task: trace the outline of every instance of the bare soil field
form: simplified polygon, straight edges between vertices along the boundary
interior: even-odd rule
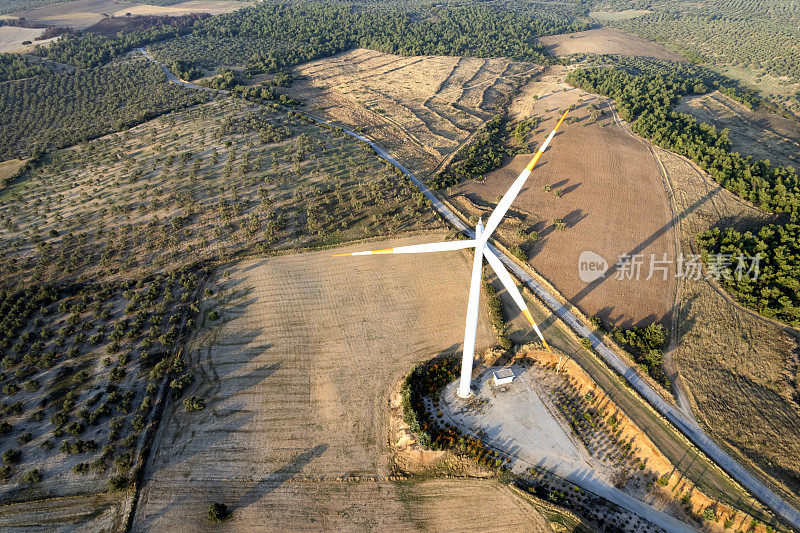
[[[616,54],[640,57],[650,57],[658,59],[677,61],[683,61],[682,57],[670,51],[661,45],[615,29],[603,28],[580,32],[542,37],[538,39],[554,54],[560,56],[579,53],[588,54]]]
[[[538,241],[532,245],[519,242],[527,250],[532,266],[555,285],[564,296],[588,315],[597,315],[619,327],[664,320],[671,311],[674,269],[670,262],[665,273],[654,269],[650,280],[651,259],[673,258],[670,209],[659,168],[647,147],[617,126],[604,100],[567,86],[562,81],[566,75],[564,68],[552,68],[538,81],[528,85],[510,109],[519,118],[534,116],[543,119],[539,131],[533,138],[540,142],[563,111],[570,106],[578,106],[569,115],[575,123],[565,125],[514,204],[516,211],[530,213],[519,225],[512,218],[500,228],[500,237],[511,243],[517,242],[516,229],[538,232]],[[450,200],[470,212],[458,195],[463,195],[491,208],[529,161],[530,155],[520,155],[486,176],[484,182],[470,181],[451,188]],[[578,274],[579,259],[584,250],[598,253],[612,268],[622,254],[641,255],[638,280],[633,266],[628,273],[622,267],[603,280],[586,283]],[[605,112],[592,123],[590,105]],[[565,229],[557,229],[556,218],[563,222]]]
[[[32,41],[43,33],[45,29],[32,29],[13,26],[0,26],[0,53],[16,51],[24,46],[22,41]]]
[[[201,12],[213,14],[226,13],[250,5],[250,2],[233,0],[194,0],[183,2],[170,6],[155,6],[144,3],[127,2],[118,0],[77,0],[69,2],[63,2],[33,10],[14,14],[17,16],[56,26],[66,26],[81,30],[88,28],[110,15],[121,17],[129,13],[133,15],[181,15]]]
[[[409,57],[390,55],[370,50],[358,49],[337,56],[307,63],[296,68],[295,75],[308,77],[306,81],[298,80],[293,84],[290,94],[306,103],[310,112],[350,128],[357,128],[374,139],[413,172],[424,178],[449,155],[455,152],[467,138],[493,116],[494,107],[501,97],[511,91],[515,84],[541,71],[541,67],[525,63],[515,63],[508,60],[429,56]]]
[[[28,161],[26,160],[12,159],[6,161],[0,162],[0,184],[4,183],[5,180],[16,174],[21,167]]]
[[[797,504],[800,491],[800,435],[797,424],[800,408],[797,402],[798,343],[786,333],[785,328],[735,304],[724,291],[705,279],[681,279],[677,338],[673,358],[684,384],[695,416],[708,433],[739,460],[783,488],[783,496]],[[699,232],[720,221],[743,230],[767,219],[767,215],[721,188],[687,161],[671,153],[655,149],[669,176],[679,225],[680,245],[683,253],[698,253],[694,239]]]
[[[763,112],[753,112],[741,104],[716,91],[709,94],[684,98],[676,108],[677,111],[690,114],[705,122],[714,125],[719,131],[726,128],[730,130],[730,138],[733,150],[738,151],[744,155],[751,155],[758,159],[768,159],[775,165],[790,165],[800,169],[800,119],[794,120]]]
[[[98,22],[106,15],[122,9],[130,8],[138,4],[116,0],[77,0],[75,1],[59,3],[33,10],[17,13],[15,15],[47,24],[58,26],[66,26],[81,30],[89,27]]]
[[[470,259],[467,253],[334,259],[330,250],[247,261],[221,272],[213,285],[216,294],[201,312],[217,311],[221,321],[206,320],[187,352],[188,366],[199,377],[190,393],[205,398],[206,408],[193,414],[178,406],[165,411],[163,425],[155,443],[134,522],[134,530],[201,529],[208,503],[219,500],[234,509],[232,527],[240,529],[290,522],[295,529],[430,528],[444,530],[486,526],[475,522],[473,484],[456,487],[446,481],[417,484],[393,482],[388,459],[389,397],[396,383],[413,365],[443,351],[460,349],[463,336],[463,311],[466,307]],[[529,512],[501,493],[496,498],[505,528],[531,528]],[[443,237],[442,232],[345,248],[349,251],[425,242]],[[480,318],[478,346],[483,348],[495,342],[486,317]],[[440,503],[432,499],[437,493],[446,495]]]
[[[145,3],[136,5],[130,8],[122,8],[113,13],[115,16],[120,17],[128,14],[135,15],[183,15],[193,13],[208,13],[213,15],[231,12],[252,4],[253,2],[233,0],[192,0],[167,6],[157,6],[149,5]]]
[[[132,491],[126,493],[87,495],[64,498],[58,498],[7,505],[0,507],[0,529],[11,531],[49,531],[60,530],[90,532],[124,531],[126,513],[131,497]]]

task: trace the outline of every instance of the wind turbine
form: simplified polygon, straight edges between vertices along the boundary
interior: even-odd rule
[[[470,248],[475,248],[467,312],[461,373],[458,394],[462,398],[470,397],[470,391],[479,309],[480,285],[484,256],[512,298],[531,325],[547,350],[552,354],[551,350],[530,312],[513,279],[500,260],[486,243],[498,226],[566,117],[565,112],[525,169],[521,173],[499,202],[487,221],[485,227],[480,219],[475,228],[475,235],[473,239],[424,244],[340,254],[335,254],[334,257],[418,253],[449,251]]]

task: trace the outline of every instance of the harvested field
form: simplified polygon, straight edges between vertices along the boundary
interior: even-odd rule
[[[0,187],[8,179],[16,174],[19,170],[28,160],[12,159],[6,161],[0,162]]]
[[[0,53],[16,51],[24,46],[22,41],[32,41],[43,33],[45,29],[33,29],[10,26],[0,26]]]
[[[17,16],[56,26],[67,26],[82,30],[98,22],[106,15],[138,4],[116,0],[77,0],[75,1],[57,3],[37,9],[18,13]]]
[[[785,332],[785,328],[736,305],[725,292],[707,280],[681,279],[677,338],[673,359],[682,379],[695,416],[709,434],[725,447],[736,459],[767,476],[783,490],[783,495],[797,506],[800,492],[800,433],[797,426],[800,409],[798,402],[797,368],[798,342]],[[669,176],[677,214],[680,243],[683,253],[698,253],[694,240],[698,233],[719,222],[744,230],[768,219],[767,215],[720,187],[683,158],[656,148]]]
[[[295,74],[309,77],[306,81],[297,80],[289,93],[307,103],[309,111],[350,128],[358,128],[371,137],[412,171],[424,177],[458,149],[465,140],[493,116],[495,105],[502,96],[511,92],[516,82],[539,72],[542,68],[526,63],[516,63],[503,59],[487,59],[429,56],[409,57],[391,55],[369,50],[357,49],[337,56],[307,63],[296,68]]]
[[[683,61],[682,57],[670,51],[661,45],[615,29],[603,28],[580,32],[542,37],[538,39],[554,54],[560,56],[580,53],[585,54],[616,54],[639,57],[648,57],[676,61]]]
[[[390,393],[402,376],[416,363],[461,346],[471,257],[466,253],[333,259],[330,250],[247,261],[221,273],[213,287],[217,294],[201,312],[213,309],[221,315],[220,322],[207,321],[187,350],[189,369],[199,377],[190,393],[205,398],[206,409],[192,414],[177,406],[167,409],[153,451],[134,524],[134,530],[157,530],[183,523],[193,530],[201,520],[210,501],[222,501],[234,509],[233,526],[243,529],[291,520],[295,529],[422,527],[408,520],[408,506],[423,505],[420,519],[436,521],[449,507],[437,508],[411,485],[390,481],[387,443]],[[346,247],[349,251],[425,242],[442,238],[444,233]],[[485,347],[495,341],[484,316],[479,326],[479,347]],[[434,530],[472,528],[473,513],[463,512],[464,524],[431,525]],[[528,526],[526,515],[521,515],[516,527]]]
[[[676,107],[677,111],[688,113],[703,121],[713,125],[719,130],[729,128],[732,149],[745,155],[751,155],[758,159],[768,159],[775,165],[790,165],[800,169],[800,119],[794,120],[763,112],[755,112],[715,90],[710,94],[687,97]]]
[[[648,10],[634,9],[628,9],[620,11],[606,10],[590,11],[589,16],[597,20],[605,22],[609,22],[633,19],[652,12]]]
[[[231,12],[252,4],[252,2],[232,0],[193,0],[166,6],[156,6],[145,4],[139,4],[129,8],[121,8],[113,14],[118,17],[127,15],[129,13],[132,15],[185,15],[191,13],[208,13],[213,15]]]
[[[233,11],[251,4],[250,2],[233,0],[193,0],[168,6],[155,6],[144,3],[139,3],[114,0],[77,0],[75,1],[57,3],[49,6],[16,14],[17,16],[56,26],[67,26],[82,30],[90,27],[110,15],[122,17],[129,13],[133,15],[182,15],[190,13],[209,13],[213,15]]]
[[[588,315],[596,315],[616,325],[627,326],[665,320],[672,309],[673,267],[671,263],[665,272],[654,269],[650,280],[651,261],[674,257],[669,204],[658,166],[647,147],[618,126],[604,100],[567,86],[561,82],[566,74],[563,68],[552,68],[537,82],[529,84],[510,109],[519,118],[534,116],[542,118],[542,125],[533,139],[541,141],[564,109],[573,105],[578,107],[569,115],[578,122],[565,125],[513,206],[520,212],[532,213],[519,224],[510,219],[500,229],[500,238],[526,248],[533,267],[556,286],[563,295]],[[470,211],[458,198],[460,194],[491,208],[531,158],[521,154],[486,176],[483,182],[469,181],[452,188],[450,199],[465,211]],[[579,260],[583,251],[595,252],[613,266],[622,254],[641,255],[638,277],[633,266],[629,272],[619,269],[603,281],[584,282],[578,273]],[[536,244],[519,240],[517,230],[538,232]],[[597,120],[592,123],[591,106],[598,108]],[[557,229],[557,218],[563,222],[565,229]]]

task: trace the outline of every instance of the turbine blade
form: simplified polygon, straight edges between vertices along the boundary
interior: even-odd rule
[[[351,253],[334,254],[333,257],[371,255],[394,254],[422,253],[457,250],[476,246],[476,241],[471,239],[469,240],[461,240],[422,244],[368,251],[355,252]]]
[[[545,340],[538,326],[534,321],[532,316],[524,300],[513,279],[499,258],[493,253],[489,247],[486,247],[483,252],[489,263],[508,292],[523,314],[527,319],[535,331],[545,347],[551,354],[552,352],[548,344]]]
[[[479,303],[481,288],[481,280],[483,261],[483,254],[486,246],[480,242],[475,251],[468,303],[462,359],[462,364],[458,394],[462,398],[466,398],[471,394],[470,387],[474,358],[479,310]]]
[[[564,113],[558,123],[538,150],[528,165],[521,173],[497,205],[495,209],[490,216],[487,222],[481,237],[482,240],[486,241],[497,227],[511,205],[521,190],[541,156],[544,152],[555,135],[568,113],[568,109]]]

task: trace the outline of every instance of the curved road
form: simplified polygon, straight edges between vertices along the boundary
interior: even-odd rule
[[[800,531],[800,512],[793,507],[738,463],[708,436],[695,421],[688,418],[678,409],[667,402],[614,352],[599,340],[588,327],[512,259],[490,244],[491,249],[511,272],[515,275],[582,338],[587,338],[600,356],[616,371],[626,379],[631,386],[695,445],[732,477],[795,529]],[[344,129],[344,133],[368,144],[378,155],[401,171],[431,202],[435,210],[463,233],[474,239],[474,232],[448,207],[443,203],[415,176],[387,152],[363,135]],[[145,56],[162,67],[170,81],[193,89],[212,90],[179,79],[164,65],[156,61],[143,49],[136,49]],[[306,113],[301,113],[318,123],[332,125],[327,121]],[[229,92],[219,90],[223,95]]]

